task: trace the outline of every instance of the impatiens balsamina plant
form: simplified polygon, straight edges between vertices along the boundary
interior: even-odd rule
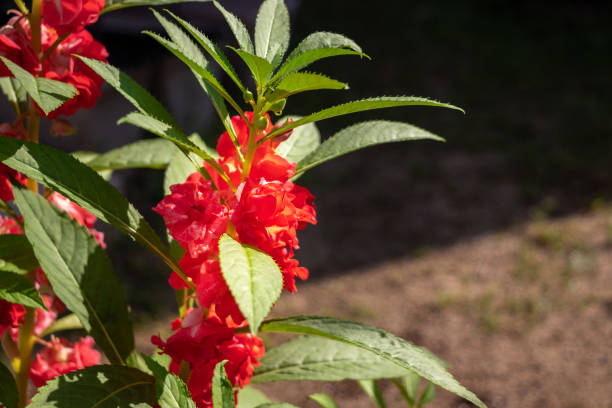
[[[383,401],[375,379],[392,378],[412,408],[432,400],[436,384],[482,407],[486,406],[447,372],[444,363],[426,350],[376,328],[331,317],[303,316],[264,320],[283,290],[296,293],[298,281],[308,279],[308,270],[295,259],[299,230],[317,222],[313,195],[295,181],[303,172],[340,155],[379,143],[441,138],[411,125],[392,121],[366,121],[347,127],[321,143],[315,121],[373,109],[417,105],[458,108],[424,98],[401,96],[364,99],[323,109],[310,115],[281,117],[291,95],[308,91],[345,89],[347,84],[306,70],[316,60],[338,56],[367,57],[354,41],[335,33],[317,32],[307,36],[289,54],[289,14],[283,0],[265,0],[259,9],[253,39],[241,21],[215,1],[238,43],[223,50],[188,22],[171,13],[152,11],[169,36],[145,32],[188,66],[216,109],[225,130],[213,150],[194,132],[189,137],[167,110],[143,88],[106,61],[108,53],[86,30],[102,13],[133,5],[171,3],[166,0],[35,0],[28,9],[22,0],[15,0],[18,9],[0,30],[0,85],[17,113],[13,122],[0,125],[0,312],[0,331],[6,364],[0,364],[0,403],[4,408],[158,406],[164,408],[290,407],[288,403],[274,403],[247,384],[277,381],[356,379],[377,402]],[[128,309],[120,283],[104,250],[104,236],[93,227],[97,219],[112,225],[161,258],[169,266],[169,284],[176,292],[179,306],[170,337],[152,336],[151,341],[159,349],[151,356],[137,353]],[[94,106],[104,80],[131,102],[136,110],[119,120],[158,135],[102,154],[90,152],[65,153],[38,143],[40,118],[48,118],[54,134],[69,134],[74,130],[65,118],[80,109]],[[137,210],[107,181],[112,171],[132,167],[165,168],[165,196],[154,208],[167,224],[169,245],[161,239]],[[301,334],[280,346],[266,350],[259,331]],[[250,89],[223,53],[235,53],[253,75]],[[217,64],[236,87],[230,93],[212,73],[210,64]],[[59,336],[59,331],[82,328],[88,335],[74,342]],[[337,406],[330,396],[318,393],[310,397],[325,407]],[[430,384],[418,395],[420,377]]]

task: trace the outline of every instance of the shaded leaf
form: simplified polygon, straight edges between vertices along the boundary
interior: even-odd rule
[[[213,408],[234,408],[235,406],[233,387],[227,377],[224,367],[228,360],[224,360],[215,365],[212,383],[212,396]]]
[[[11,372],[4,364],[0,363],[0,405],[6,408],[18,408],[18,392],[17,385],[13,376]]]
[[[15,110],[18,116],[19,115],[27,111],[27,94],[23,86],[14,78],[6,77],[2,77],[0,80],[0,87],[7,98]]]
[[[232,47],[228,47],[236,52],[249,68],[255,81],[257,87],[262,86],[266,83],[269,77],[273,70],[272,65],[265,59],[242,50],[236,49]]]
[[[18,273],[24,273],[28,271],[36,269],[38,267],[38,263],[35,257],[31,244],[23,234],[5,234],[0,236],[0,270]]]
[[[220,3],[216,1],[213,2],[215,6],[223,15],[228,25],[232,31],[241,49],[247,52],[252,54],[255,52],[254,47],[252,43],[250,35],[247,29],[244,25],[236,16],[224,9]]]
[[[386,404],[383,397],[382,393],[378,384],[375,380],[359,380],[358,382],[360,386],[368,396],[375,404],[379,408],[386,408]]]
[[[189,157],[179,151],[178,153],[174,155],[167,168],[164,175],[164,195],[169,194],[171,185],[182,183],[186,180],[188,176],[197,171],[197,169],[194,163],[199,163],[202,159],[193,153],[189,153]],[[212,157],[216,158],[218,153],[206,145],[199,135],[195,134],[189,136],[189,140]]]
[[[261,57],[269,61],[275,68],[280,63],[288,47],[290,37],[289,26],[290,28],[289,13],[283,0],[265,0],[261,5],[256,19],[255,30],[255,48],[257,56]]]
[[[129,7],[140,6],[160,6],[186,2],[207,2],[211,0],[106,0],[105,6],[99,14],[103,14],[107,12],[114,11]]]
[[[367,350],[334,340],[318,337],[303,336],[288,341],[276,347],[269,349],[260,361],[261,365],[256,367],[252,379],[252,383],[258,383],[278,381],[341,381],[347,379],[359,380],[363,379],[392,378],[406,375],[407,370]]]
[[[42,332],[40,336],[44,337],[59,331],[70,330],[74,330],[83,329],[83,326],[75,314],[70,314],[58,319],[50,326]]]
[[[260,325],[281,293],[283,282],[281,271],[275,261],[267,254],[253,247],[241,244],[226,234],[223,234],[219,240],[219,260],[223,276],[241,312],[249,323],[251,332],[255,334]]]
[[[121,194],[118,190],[98,175],[95,171],[71,156],[47,146],[5,137],[0,137],[0,161],[40,183],[60,193],[86,209],[105,222],[113,225],[123,232],[130,236],[164,260],[174,270],[182,270],[168,255],[168,249],[146,221],[138,212]]]
[[[63,82],[41,77],[36,77],[16,64],[4,57],[0,57],[1,59],[14,76],[15,80],[19,82],[27,93],[37,104],[45,114],[49,113],[60,107],[63,103],[71,99],[77,94],[77,90],[73,85]]]
[[[414,345],[404,340],[379,329],[359,323],[327,317],[311,316],[300,316],[284,319],[275,319],[262,323],[261,331],[288,332],[306,334],[324,337],[354,345],[374,353],[406,369],[412,370],[422,377],[466,399],[481,408],[486,408],[485,404],[481,401],[471,392],[457,382],[451,374],[447,372],[442,362],[425,349]]]
[[[187,385],[176,375],[171,373],[165,368],[151,358],[143,354],[142,358],[155,377],[155,381],[157,400],[161,408],[197,408],[191,397]]]
[[[125,359],[134,348],[134,339],[131,321],[121,285],[106,254],[86,228],[81,226],[67,214],[58,210],[41,196],[21,188],[14,188],[15,201],[24,219],[26,236],[31,240],[36,257],[50,282],[56,294],[79,319],[86,331],[90,333],[112,363],[123,364]]]
[[[331,396],[327,394],[323,393],[315,393],[317,394],[313,394],[309,395],[309,398],[317,403],[324,408],[340,408],[339,406]]]
[[[106,170],[112,170],[132,168],[149,168],[158,169],[165,168],[175,154],[180,152],[171,141],[161,139],[145,139],[114,149],[102,154],[97,155],[85,163],[90,167],[97,171]]]
[[[294,129],[290,137],[286,140],[280,143],[275,150],[277,154],[283,157],[288,161],[292,163],[295,162],[297,163],[317,148],[321,142],[320,132],[314,123],[310,123]],[[294,116],[289,116],[281,119],[276,123],[283,124],[290,118],[294,120],[298,120],[302,117]]]
[[[298,174],[327,161],[356,150],[375,145],[386,143],[426,139],[445,141],[442,138],[418,127],[405,123],[388,121],[370,121],[360,123],[350,126],[335,134],[324,142],[308,155],[299,161],[296,170]]]
[[[435,385],[431,383],[428,383],[420,397],[417,406],[420,407],[434,400],[436,395]]]
[[[19,304],[30,307],[47,309],[43,301],[35,287],[32,281],[19,274],[11,272],[0,271],[0,298],[9,302]]]
[[[32,398],[29,408],[129,408],[139,408],[152,407],[155,403],[155,378],[135,368],[121,366],[99,365],[68,373],[54,378],[38,389],[38,393]]]
[[[263,140],[267,140],[279,134],[304,124],[318,121],[348,114],[378,109],[403,106],[427,106],[442,107],[459,110],[463,112],[463,110],[455,106],[419,97],[414,97],[401,96],[397,97],[386,97],[370,98],[346,103],[325,109],[306,116],[299,120],[275,130],[267,135]]]

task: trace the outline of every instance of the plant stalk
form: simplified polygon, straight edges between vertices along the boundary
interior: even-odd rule
[[[35,340],[33,334],[35,323],[35,309],[26,306],[26,312],[24,320],[19,333],[19,351],[20,357],[19,368],[17,372],[16,380],[19,398],[18,408],[23,408],[27,405],[28,393],[28,378],[30,367],[31,356]]]

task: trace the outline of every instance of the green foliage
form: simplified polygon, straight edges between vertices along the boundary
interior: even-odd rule
[[[10,272],[0,271],[0,298],[11,303],[15,303],[34,308],[40,308],[47,309],[38,292],[33,283],[27,278],[16,273]]]
[[[321,144],[321,138],[319,130],[314,123],[310,123],[293,129],[292,133],[288,139],[280,143],[276,149],[276,153],[288,160],[290,162],[294,162],[298,163],[305,157],[315,150]],[[285,123],[288,119],[298,120],[302,117],[296,116],[288,116],[279,120],[278,123]]]
[[[31,245],[25,236],[18,234],[7,234],[5,235],[0,235],[0,271],[8,271],[23,274],[38,267],[38,263],[35,258]]]
[[[62,213],[41,196],[27,190],[14,188],[15,200],[25,221],[25,234],[32,243],[35,255],[49,280],[56,294],[79,319],[84,327],[92,336],[111,362],[121,365],[134,347],[134,342],[132,326],[121,285],[114,272],[108,258],[103,250],[85,228],[81,226],[66,213]]]
[[[112,11],[120,10],[124,8],[138,6],[161,6],[173,4],[178,3],[182,3],[186,1],[197,2],[207,2],[211,0],[106,0],[105,5],[100,14]]]
[[[290,36],[289,25],[289,13],[283,0],[265,0],[260,7],[256,20],[255,31],[255,45],[256,55],[265,59],[271,63],[273,67],[278,66],[288,48]]]
[[[457,382],[451,374],[447,372],[442,362],[426,350],[382,330],[355,322],[341,320],[328,317],[306,316],[291,317],[293,318],[271,320],[263,323],[261,327],[261,331],[274,332],[286,332],[306,334],[324,337],[343,342],[368,350],[393,363],[406,369],[412,370],[422,377],[466,399],[481,408],[487,407],[475,395]]]
[[[164,193],[167,194],[170,192],[170,185],[177,184],[184,182],[188,176],[197,170],[198,157],[193,153],[191,153],[187,156],[181,152],[177,152],[172,158],[164,174]],[[216,157],[217,153],[205,144],[199,135],[195,134],[189,136],[189,140],[212,157]]]
[[[0,80],[0,87],[2,91],[15,110],[18,116],[24,113],[27,109],[27,94],[23,86],[14,78],[6,77],[2,77]]]
[[[312,50],[326,48],[346,48],[359,53],[362,53],[362,49],[352,40],[340,34],[329,32],[315,32],[310,34],[303,40],[297,46],[290,54],[287,58],[288,61],[299,55]]]
[[[75,314],[70,314],[58,319],[50,326],[41,333],[41,338],[59,331],[70,330],[83,329],[83,326],[80,322],[78,318]]]
[[[285,98],[295,94],[307,91],[320,90],[328,89],[333,90],[347,89],[348,85],[320,74],[313,73],[293,72],[284,77],[278,84],[273,92],[269,95],[268,100],[273,101]]]
[[[251,332],[255,334],[264,318],[266,317],[274,303],[280,295],[283,283],[281,271],[275,261],[267,254],[251,246],[241,244],[225,233],[219,240],[219,259],[223,276],[240,310],[250,325]]]
[[[323,393],[315,393],[317,394],[313,394],[309,395],[309,398],[318,403],[321,407],[326,408],[340,408],[339,406],[332,397],[327,394]]]
[[[146,221],[130,203],[120,194],[118,190],[98,175],[94,170],[67,154],[46,146],[0,136],[0,161],[40,183],[62,194],[94,214],[103,221],[113,225],[123,232],[130,236],[164,260],[172,269],[180,271],[180,267],[173,262],[168,253],[168,249]]]
[[[220,361],[215,367],[212,382],[212,396],[213,408],[235,408],[234,392],[231,384],[226,375],[224,367],[228,360]]]
[[[215,6],[223,15],[228,25],[232,31],[239,45],[241,50],[246,51],[247,53],[254,54],[254,47],[250,35],[248,31],[244,25],[236,16],[224,9],[220,3],[216,1],[213,2]]]
[[[265,85],[273,70],[273,65],[265,59],[242,50],[229,47],[237,53],[239,57],[243,60],[250,70],[255,81],[256,87],[259,89]]]
[[[378,384],[375,380],[359,380],[358,383],[371,400],[375,403],[376,407],[381,408],[386,408],[386,404],[382,394],[382,392]]]
[[[438,136],[412,125],[400,122],[382,121],[369,121],[353,125],[335,134],[324,142],[307,156],[298,161],[296,172],[298,174],[327,161],[345,154],[354,151],[370,146],[386,143],[427,139],[441,141],[445,141]]]
[[[47,114],[60,107],[63,103],[72,98],[77,94],[76,88],[70,84],[41,77],[36,77],[8,59],[4,57],[0,57],[2,61],[12,73],[14,77],[28,94],[37,104],[45,114]]]
[[[155,378],[134,368],[121,366],[99,365],[61,375],[49,381],[44,386],[39,388],[37,393],[32,399],[29,408],[115,408],[119,407],[148,408],[155,404]]]
[[[277,381],[341,381],[347,379],[360,380],[364,379],[391,378],[405,376],[409,371],[388,360],[360,347],[330,339],[319,337],[302,336],[288,341],[279,346],[266,350],[266,354],[260,361],[261,365],[256,367],[252,379],[252,383],[259,383]]]
[[[155,382],[157,401],[161,408],[195,408],[196,406],[192,399],[185,383],[177,376],[171,373],[165,368],[151,358],[143,354],[142,357],[153,374],[155,378]]]
[[[12,373],[4,364],[0,363],[0,405],[6,408],[18,408],[18,392],[16,383]]]
[[[271,402],[264,393],[250,386],[247,386],[239,390],[237,398],[238,403],[236,408],[254,408],[262,404]]]
[[[130,168],[146,168],[161,169],[167,167],[175,153],[181,153],[175,147],[173,143],[163,139],[145,139],[129,144],[120,147],[98,155],[85,162],[88,166],[97,171],[125,169]]]

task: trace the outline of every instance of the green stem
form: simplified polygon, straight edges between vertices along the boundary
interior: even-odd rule
[[[249,137],[247,151],[244,163],[242,175],[242,181],[246,180],[249,175],[256,148],[257,147],[256,140],[257,129],[255,128],[254,123],[249,123]],[[255,122],[256,118],[255,113],[253,117],[253,122]]]
[[[29,10],[27,8],[25,4],[22,0],[14,0],[16,5],[23,15],[27,15],[29,14]]]
[[[28,377],[30,366],[31,356],[35,340],[33,334],[35,323],[35,309],[26,306],[26,312],[24,322],[20,328],[18,344],[19,344],[20,361],[16,379],[19,396],[18,408],[23,408],[27,405],[28,393]]]
[[[30,19],[31,39],[32,48],[36,55],[40,58],[41,48],[41,22],[42,4],[42,0],[32,0],[32,11],[29,18]]]
[[[43,54],[41,59],[41,63],[44,63],[49,56],[59,45],[69,34],[70,36],[70,32],[66,33],[65,33],[56,40]]]

